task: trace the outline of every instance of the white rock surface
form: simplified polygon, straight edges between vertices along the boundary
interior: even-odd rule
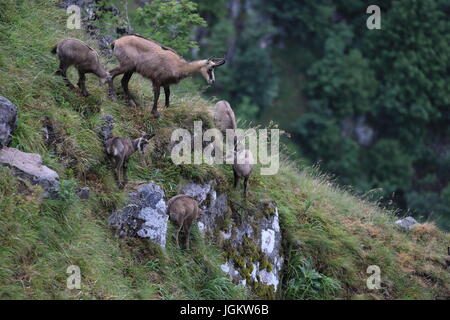
[[[14,148],[5,147],[0,150],[0,164],[9,166],[13,169],[15,174],[20,177],[29,180],[34,184],[42,186],[45,192],[44,194],[44,198],[52,198],[57,196],[59,191],[59,182],[56,180],[60,178],[57,173],[51,169],[43,165],[41,156],[38,154],[26,153]]]

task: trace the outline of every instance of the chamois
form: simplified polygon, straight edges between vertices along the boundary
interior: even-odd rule
[[[235,152],[234,159],[233,167],[234,179],[234,188],[236,188],[239,182],[239,179],[242,178],[244,179],[244,197],[246,199],[248,186],[249,178],[252,172],[254,160],[251,150],[246,149],[239,151]]]
[[[235,117],[235,115],[230,105],[227,101],[222,100],[216,103],[215,108],[214,117],[214,121],[216,126],[224,135],[227,129],[231,129],[235,130],[237,127]]]
[[[216,103],[215,107],[214,116],[214,120],[216,128],[220,130],[224,136],[227,130],[236,130],[237,128],[236,122],[235,115],[230,105],[227,101],[222,100]],[[238,138],[235,135],[234,140],[234,149],[236,148]],[[226,154],[227,159],[233,157],[233,153]],[[231,152],[235,150],[230,150]],[[222,146],[223,148],[223,143]]]
[[[107,139],[105,142],[105,147],[107,155],[111,157],[112,162],[117,182],[118,182],[119,188],[123,188],[128,181],[127,174],[128,161],[130,156],[135,152],[138,151],[143,154],[145,149],[149,142],[149,140],[156,134],[152,134],[132,140],[128,138],[115,137]]]
[[[128,35],[114,41],[111,46],[120,64],[119,66],[111,70],[110,73],[113,79],[120,74],[124,74],[121,83],[129,104],[135,107],[137,104],[130,94],[128,86],[129,81],[133,74],[135,72],[152,81],[154,97],[152,113],[157,119],[160,115],[157,109],[160,92],[160,88],[163,87],[165,94],[165,107],[169,107],[170,101],[170,85],[175,84],[184,78],[200,72],[210,86],[215,82],[214,69],[219,66],[225,64],[225,59],[221,58],[212,58],[188,62],[181,57],[172,49],[166,47],[152,40],[135,35]],[[116,99],[114,91],[111,96]]]
[[[181,194],[171,198],[167,203],[168,211],[169,216],[171,220],[177,223],[179,227],[175,235],[177,247],[180,248],[179,243],[179,233],[183,228],[185,239],[185,245],[186,249],[189,249],[189,240],[190,230],[192,223],[196,220],[200,218],[203,212],[199,207],[198,202],[193,198],[187,195]]]
[[[110,84],[109,89],[112,86],[110,74],[101,66],[98,54],[95,50],[80,40],[73,38],[68,38],[60,41],[54,46],[51,52],[58,55],[60,62],[59,68],[54,74],[62,76],[67,86],[73,89],[75,88],[67,77],[67,69],[72,65],[77,68],[79,76],[78,86],[81,90],[84,97],[90,95],[86,89],[85,82],[86,79],[85,74],[89,73],[93,73],[100,78],[100,85],[104,85],[107,81]]]

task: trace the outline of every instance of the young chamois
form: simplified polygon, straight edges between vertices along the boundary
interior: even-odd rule
[[[240,178],[244,178],[244,197],[246,199],[248,186],[249,178],[252,172],[254,160],[251,150],[246,149],[239,151],[235,152],[234,165],[233,163],[234,183],[234,188],[236,188],[239,182]]]
[[[114,137],[109,139],[105,141],[105,147],[107,155],[110,156],[114,170],[115,175],[119,188],[123,188],[128,181],[127,174],[128,162],[129,158],[134,152],[139,151],[142,155],[145,149],[149,142],[149,140],[156,134],[151,134],[133,140],[126,138]]]
[[[168,209],[168,213],[171,220],[177,223],[179,227],[175,235],[177,247],[180,248],[179,243],[179,232],[183,229],[185,240],[185,245],[186,249],[189,249],[189,241],[190,229],[194,221],[200,218],[203,212],[199,207],[198,202],[193,198],[184,194],[180,194],[170,199],[167,204]]]
[[[230,105],[227,101],[222,100],[222,101],[217,102],[215,106],[214,117],[214,121],[217,128],[224,134],[225,134],[227,129],[231,129],[235,130],[237,127],[235,117],[235,115]]]
[[[79,76],[78,86],[81,90],[84,97],[89,95],[85,85],[86,78],[85,74],[90,73],[97,75],[100,79],[100,85],[104,85],[107,81],[109,85],[110,90],[113,83],[110,82],[111,77],[107,71],[100,64],[98,53],[92,48],[80,40],[72,38],[68,38],[60,41],[54,46],[51,52],[57,55],[60,61],[59,69],[54,74],[62,76],[67,86],[73,89],[75,88],[67,77],[67,69],[72,65],[77,68]]]
[[[121,66],[112,69],[110,73],[113,79],[120,74],[124,74],[121,83],[129,104],[133,107],[137,105],[135,101],[130,94],[128,84],[130,79],[135,72],[152,81],[154,97],[152,113],[157,119],[160,115],[157,108],[160,93],[160,88],[163,87],[165,94],[165,107],[169,107],[170,99],[170,85],[178,83],[182,79],[194,74],[199,73],[206,79],[207,83],[211,85],[215,82],[214,69],[226,63],[224,58],[213,58],[188,62],[171,49],[163,46],[152,40],[135,35],[128,35],[116,40],[112,44],[112,48]],[[114,100],[115,94],[111,93]]]
[[[222,134],[226,137],[227,130],[236,130],[237,126],[236,122],[235,115],[230,105],[227,101],[222,100],[216,103],[214,113],[214,120],[216,128],[220,130]],[[227,159],[232,159],[233,155],[231,152],[225,155]],[[234,141],[234,147],[233,152],[236,147],[237,141],[239,137],[235,136]],[[227,140],[222,141],[222,149],[224,146],[223,142]]]

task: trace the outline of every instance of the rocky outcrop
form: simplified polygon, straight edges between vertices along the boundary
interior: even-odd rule
[[[219,194],[214,190],[212,182],[205,184],[189,184],[183,187],[181,192],[194,197],[200,202],[205,214],[198,223],[200,231],[214,240],[224,249],[227,260],[220,268],[235,281],[251,287],[259,296],[273,297],[275,292],[281,287],[281,272],[283,265],[282,239],[280,230],[278,209],[273,202],[261,201],[256,208],[244,205],[230,203],[226,194]]]
[[[0,95],[0,149],[4,147],[9,145],[11,141],[12,135],[16,127],[18,115],[17,108],[14,104],[7,99]]]
[[[204,214],[198,222],[200,233],[211,239],[224,250],[225,262],[221,267],[233,280],[251,288],[259,297],[274,297],[275,292],[280,289],[281,281],[281,272],[283,265],[282,239],[279,222],[278,210],[273,202],[261,201],[257,206],[231,203],[226,194],[216,192],[213,182],[203,184],[190,183],[181,188],[180,193],[192,196],[199,202]],[[152,183],[139,186],[136,192],[130,193],[128,203],[124,208],[113,213],[109,218],[109,223],[117,232],[120,237],[138,237],[150,239],[161,247],[165,247],[168,219],[167,208],[162,188]]]
[[[43,195],[44,198],[54,198],[58,196],[59,190],[58,173],[43,165],[41,156],[37,154],[26,153],[13,148],[6,147],[0,150],[0,164],[10,166],[14,171],[15,175],[28,180],[35,185],[40,185],[45,191]]]
[[[112,213],[108,220],[109,224],[113,227],[121,238],[126,237],[134,237],[147,238],[164,248],[166,244],[166,239],[168,216],[166,212],[167,208],[164,198],[164,192],[160,187],[152,183],[140,185],[136,192],[130,193],[127,205],[122,209]]]

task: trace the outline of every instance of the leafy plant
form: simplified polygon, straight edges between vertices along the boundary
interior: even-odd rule
[[[287,283],[285,291],[285,295],[287,299],[303,300],[304,299],[329,299],[333,297],[341,287],[339,281],[337,280],[322,274],[315,270],[312,262],[313,261],[298,257],[293,257],[290,262],[289,269],[289,280]]]
[[[188,0],[182,0],[178,1],[170,0],[155,0],[145,4],[142,8],[138,8],[136,14],[136,27],[144,37],[148,37],[165,45],[172,48],[181,54],[186,54],[190,50],[198,47],[196,42],[192,40],[192,33],[194,28],[201,26],[206,26],[206,22],[197,12],[197,4]]]

